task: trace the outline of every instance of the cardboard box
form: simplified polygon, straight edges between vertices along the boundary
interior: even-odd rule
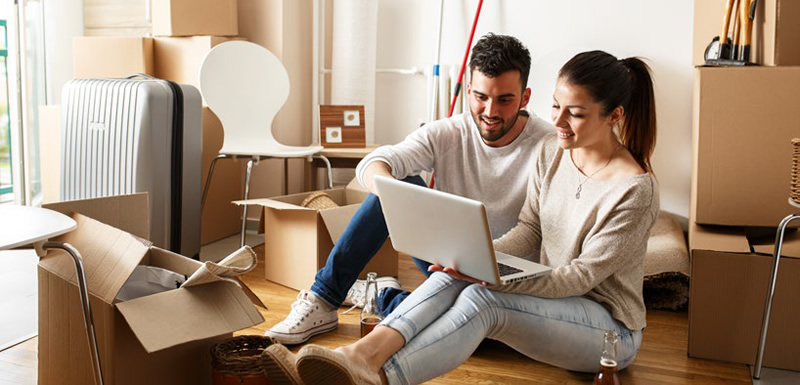
[[[95,36],[91,37],[73,37],[73,78],[119,78],[139,73],[154,75],[153,49],[154,49],[153,39],[148,37],[116,37]]]
[[[795,112],[800,102],[800,67],[718,67],[700,67],[695,69],[693,121],[693,155],[690,211],[698,224],[742,226],[777,226],[782,219],[796,210],[789,202],[792,159],[792,138],[800,136]]]
[[[243,189],[241,168],[243,162],[224,159],[217,162],[208,191],[201,217],[201,244],[205,245],[238,233],[241,228],[241,208],[230,202],[243,198]],[[206,183],[211,162],[218,155],[223,143],[223,128],[221,123],[214,113],[207,107],[203,107],[202,187]]]
[[[235,202],[239,204],[246,202],[251,205],[259,205],[264,207],[261,221],[265,235],[265,279],[299,290],[311,288],[316,272],[325,265],[328,255],[348,224],[350,219],[367,195],[354,179],[347,187],[324,190],[339,207],[319,210],[300,206],[301,202],[313,192],[295,194],[266,199],[256,199]],[[365,279],[367,272],[375,271],[380,276],[398,276],[398,254],[392,247],[389,239],[361,272],[360,278]]]
[[[793,0],[763,0],[757,2],[756,15],[753,25],[751,44],[751,61],[760,65],[775,66],[800,65],[800,22],[800,2]],[[705,64],[704,53],[708,45],[714,37],[719,35],[721,31],[726,0],[694,0],[693,65],[698,66]]]
[[[154,38],[154,72],[156,77],[173,81],[180,84],[187,84],[192,85],[200,89],[199,82],[199,74],[202,63],[207,53],[215,46],[223,42],[231,40],[244,40],[244,38],[238,37],[200,36],[190,37],[160,37]]]
[[[212,345],[231,336],[232,332],[263,322],[263,317],[250,301],[256,298],[246,286],[224,281],[177,289],[121,302],[114,298],[137,264],[161,267],[189,276],[201,266],[200,262],[154,247],[142,239],[149,229],[146,193],[133,195],[52,204],[46,207],[62,212],[83,212],[72,216],[78,224],[77,229],[56,239],[74,246],[82,254],[105,384],[211,384],[211,374],[209,350]],[[74,265],[69,256],[59,250],[50,250],[40,261],[38,270],[39,290],[39,384],[94,384],[89,350],[76,283]]]
[[[689,238],[691,253],[691,280],[689,314],[689,335],[688,354],[692,357],[719,360],[753,365],[756,358],[764,309],[774,257],[774,228],[757,235],[752,229],[714,226],[702,226],[689,222]],[[800,273],[800,235],[795,231],[788,233],[783,245],[779,271],[769,324],[764,360],[764,366],[785,369],[800,370],[800,314],[797,310],[800,305],[800,281],[796,278]]]
[[[234,36],[238,35],[238,13],[236,0],[152,0],[152,35],[157,36],[190,36],[201,35]]]

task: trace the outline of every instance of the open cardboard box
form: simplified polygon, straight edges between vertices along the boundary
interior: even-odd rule
[[[323,267],[331,250],[340,237],[361,202],[369,195],[354,178],[346,187],[323,190],[340,207],[318,210],[300,206],[301,202],[314,192],[307,192],[276,197],[233,202],[237,204],[259,205],[263,207],[261,227],[265,235],[265,279],[299,290],[311,288],[316,272]],[[380,276],[398,276],[398,255],[388,239],[361,272],[360,278],[364,279],[367,272],[375,272]]]
[[[232,336],[232,332],[264,322],[254,303],[264,306],[244,284],[224,281],[177,289],[121,302],[114,298],[138,264],[160,267],[188,276],[203,265],[199,262],[154,246],[144,239],[149,231],[147,194],[130,195],[50,204],[45,207],[70,215],[78,222],[76,229],[55,239],[72,245],[81,253],[88,285],[104,380],[106,384],[211,384],[210,352],[211,345]],[[61,250],[50,250],[40,261],[38,270],[39,292],[39,384],[90,384],[94,382],[89,349],[78,292],[74,265],[70,257]]]
[[[691,253],[691,280],[689,314],[689,333],[688,354],[692,357],[734,362],[753,365],[756,358],[764,309],[773,264],[775,229],[716,226],[701,226],[690,220],[689,229],[689,238]],[[800,371],[800,314],[797,310],[800,304],[800,237],[797,231],[788,229],[784,241],[769,325],[763,366]]]

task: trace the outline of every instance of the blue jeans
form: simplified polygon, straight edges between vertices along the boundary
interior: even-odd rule
[[[401,333],[406,344],[383,365],[390,384],[416,384],[435,378],[456,368],[469,358],[484,338],[494,339],[504,343],[532,359],[569,370],[592,373],[598,371],[605,330],[614,330],[618,333],[617,354],[618,368],[622,369],[632,363],[641,345],[642,331],[631,331],[613,318],[608,310],[593,300],[583,297],[552,299],[498,292],[479,285],[455,279],[443,272],[432,275],[381,323]]]
[[[329,304],[335,307],[341,306],[351,286],[355,283],[359,274],[378,251],[389,236],[379,199],[374,195],[370,193],[354,214],[340,238],[336,243],[328,257],[326,264],[315,276],[315,280],[311,287],[312,292]],[[392,300],[385,305],[391,310],[401,302],[410,292],[394,289],[391,296]],[[424,180],[418,176],[410,176],[402,181],[426,187]],[[427,268],[430,264],[412,257],[414,261],[424,274],[429,275]]]

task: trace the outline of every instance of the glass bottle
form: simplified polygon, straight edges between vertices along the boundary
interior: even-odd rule
[[[600,369],[595,377],[594,382],[595,385],[620,385],[620,381],[617,372],[617,345],[618,336],[616,332],[612,330],[607,330],[604,335],[603,350],[600,359]]]
[[[364,307],[363,308],[360,315],[361,335],[363,337],[373,330],[377,324],[381,322],[382,318],[377,307],[378,301],[377,275],[374,271],[367,274],[367,281],[365,293]]]

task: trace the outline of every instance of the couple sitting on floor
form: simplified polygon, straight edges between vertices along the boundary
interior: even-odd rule
[[[659,209],[658,188],[649,163],[656,137],[653,85],[647,65],[637,58],[618,59],[600,50],[578,54],[561,67],[553,96],[552,125],[524,110],[531,95],[527,83],[531,60],[528,50],[514,37],[487,34],[472,48],[468,89],[470,112],[424,125],[397,145],[380,147],[362,160],[355,172],[361,184],[371,192],[351,220],[310,289],[301,291],[288,317],[265,333],[281,344],[297,344],[338,327],[338,308],[346,298],[363,297],[364,283],[356,278],[389,235],[372,179],[378,174],[424,185],[420,172],[436,172],[436,189],[485,202],[496,251],[531,259],[554,268],[548,276],[501,286],[491,286],[451,269],[413,259],[428,278],[413,292],[402,291],[394,278],[382,279],[379,306],[386,319],[368,335],[353,344],[333,350],[314,345],[304,346],[296,356],[279,343],[269,347],[263,356],[268,376],[281,384],[351,383],[355,384],[420,383],[447,373],[466,361],[484,338],[499,340],[532,359],[574,371],[596,372],[605,330],[618,333],[618,368],[623,369],[633,361],[641,344],[646,312],[642,296],[643,264],[648,236]]]

